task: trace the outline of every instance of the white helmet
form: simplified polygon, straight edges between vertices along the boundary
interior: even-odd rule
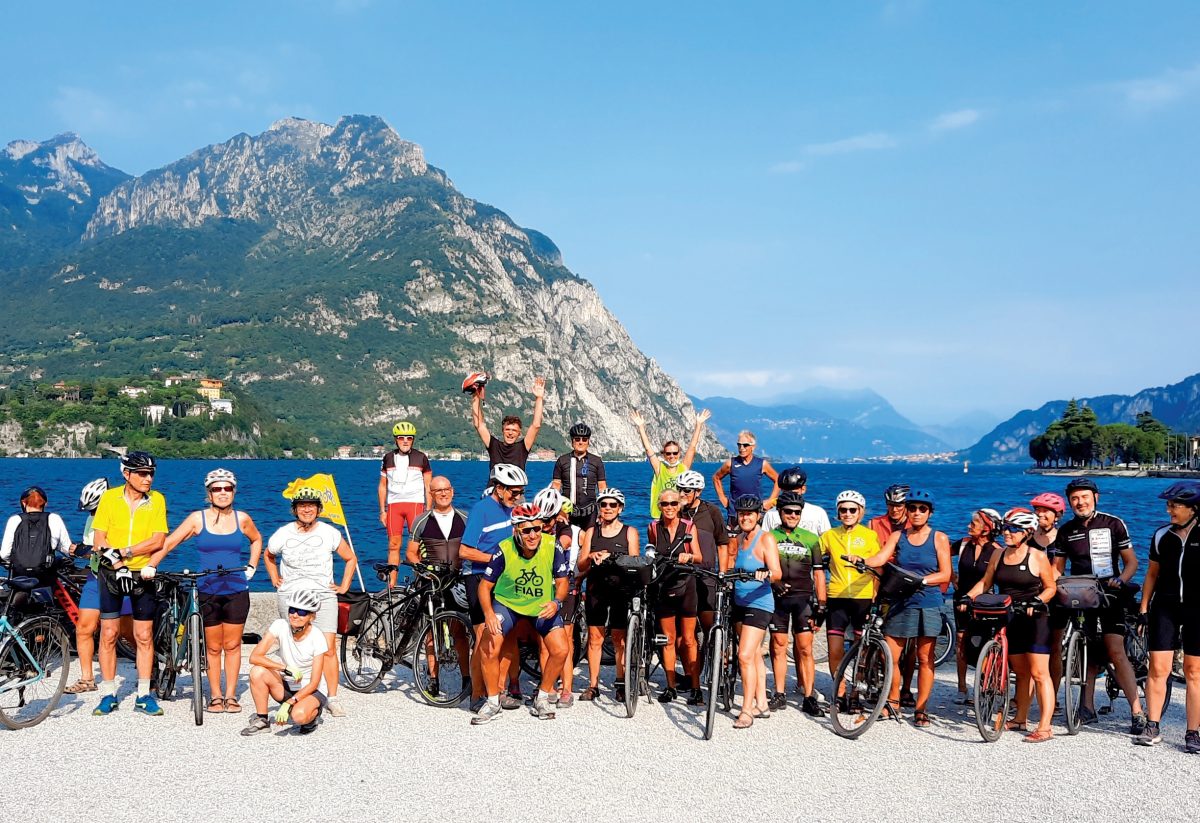
[[[511,464],[501,463],[495,465],[492,471],[491,479],[493,484],[503,485],[507,487],[524,487],[529,484],[527,474],[519,467]]]
[[[616,500],[623,508],[626,504],[625,497],[622,491],[614,487],[609,487],[604,490],[599,492],[597,496],[597,503],[606,498]]]
[[[109,487],[107,478],[100,477],[86,484],[82,489],[80,494],[78,506],[80,511],[95,511],[98,505],[100,498]]]
[[[675,480],[674,484],[677,489],[685,491],[702,491],[705,487],[705,481],[703,476],[700,472],[692,470],[687,470],[679,475]]]
[[[213,484],[221,482],[226,482],[235,487],[237,486],[237,481],[233,472],[223,468],[218,468],[209,472],[206,476],[204,482],[204,486],[206,490]]]
[[[853,490],[844,490],[837,495],[835,505],[845,502],[855,503],[861,509],[866,509],[866,498],[860,493]]]
[[[547,520],[556,517],[561,511],[564,499],[557,489],[547,488],[538,492],[531,503],[539,510],[540,519]]]
[[[1004,520],[1004,527],[1015,527],[1032,533],[1038,527],[1038,521],[1035,514],[1024,511],[1016,511],[1010,513]]]
[[[288,609],[293,608],[302,609],[314,613],[319,609],[321,602],[319,595],[315,590],[307,589],[300,589],[290,593],[286,603]]]

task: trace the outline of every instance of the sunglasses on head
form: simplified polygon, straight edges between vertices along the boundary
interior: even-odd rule
[[[518,529],[518,532],[523,535],[530,534],[542,531],[542,527],[537,525],[525,527]]]
[[[779,509],[782,515],[787,515],[798,516],[802,514],[801,508],[789,507]]]
[[[932,511],[931,507],[926,504],[921,504],[905,504],[906,511],[920,513],[927,513]]]
[[[233,493],[236,489],[232,486],[230,486],[212,486],[209,488],[210,492],[215,493]]]
[[[850,506],[848,507],[837,507],[837,514],[855,514],[859,510],[857,506]]]
[[[304,617],[308,616],[313,613],[309,610],[304,609],[296,607],[288,607],[288,614],[297,616]]]

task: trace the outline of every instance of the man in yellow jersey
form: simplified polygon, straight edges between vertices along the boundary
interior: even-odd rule
[[[848,629],[861,633],[874,596],[874,576],[867,572],[859,572],[843,556],[868,558],[879,552],[880,546],[875,531],[861,524],[867,505],[864,496],[857,491],[845,490],[836,497],[836,511],[839,525],[820,535],[819,547],[825,566],[829,571],[829,583],[827,587],[827,641],[829,652],[829,668],[831,675],[835,674],[844,656],[844,637]]]
[[[137,684],[135,710],[154,716],[164,713],[149,691],[154,652],[152,643],[156,598],[151,580],[155,571],[149,564],[150,556],[162,548],[168,531],[165,499],[162,494],[151,489],[156,468],[155,459],[147,452],[133,451],[121,458],[121,469],[126,481],[125,485],[110,489],[101,496],[93,521],[94,539],[93,550],[102,557],[99,579],[101,628],[99,654],[102,682],[98,685],[102,700],[92,714],[99,716],[111,714],[118,706],[116,675],[116,643],[119,632],[121,611],[126,596],[131,602],[136,648]]]
[[[547,658],[542,670],[542,679],[531,713],[542,719],[552,719],[556,716],[550,698],[565,660],[567,649],[566,634],[560,614],[568,587],[568,557],[551,534],[544,533],[538,507],[526,503],[512,510],[513,537],[500,541],[498,550],[487,565],[478,587],[478,597],[485,624],[480,653],[487,700],[470,722],[474,725],[486,723],[500,715],[500,653],[506,636],[521,622],[530,623],[543,640]]]

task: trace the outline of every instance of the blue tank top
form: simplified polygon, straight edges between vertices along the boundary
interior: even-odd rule
[[[745,495],[753,495],[761,498],[762,489],[763,458],[755,456],[747,463],[742,461],[740,457],[732,458],[730,466],[730,502],[736,501],[738,497]]]
[[[769,580],[754,582],[735,581],[734,589],[734,602],[738,607],[759,609],[774,613],[775,608],[773,592]],[[751,572],[766,568],[766,564],[755,556],[754,550],[763,533],[760,528],[753,540],[745,547],[738,550],[734,566],[735,570]]]
[[[924,577],[938,572],[938,561],[936,547],[936,536],[939,532],[931,531],[929,536],[922,545],[915,545],[909,541],[907,531],[902,532],[899,541],[897,566]],[[913,595],[905,602],[904,607],[927,608],[940,608],[943,601],[942,593],[937,585],[924,587],[920,592]]]
[[[202,529],[195,539],[195,547],[199,556],[199,570],[214,569],[220,566],[228,569],[246,565],[246,560],[243,556],[243,548],[246,544],[246,539],[240,528],[240,519],[238,529],[230,534],[216,534],[207,529],[207,515],[202,512]],[[200,579],[197,587],[200,592],[207,595],[233,595],[248,590],[248,583],[242,573],[226,575],[213,575]],[[239,518],[238,512],[234,511],[234,517]]]

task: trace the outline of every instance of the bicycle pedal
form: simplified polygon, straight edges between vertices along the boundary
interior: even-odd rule
[[[669,641],[666,635],[661,633],[653,635],[653,643],[658,646],[666,646]]]

